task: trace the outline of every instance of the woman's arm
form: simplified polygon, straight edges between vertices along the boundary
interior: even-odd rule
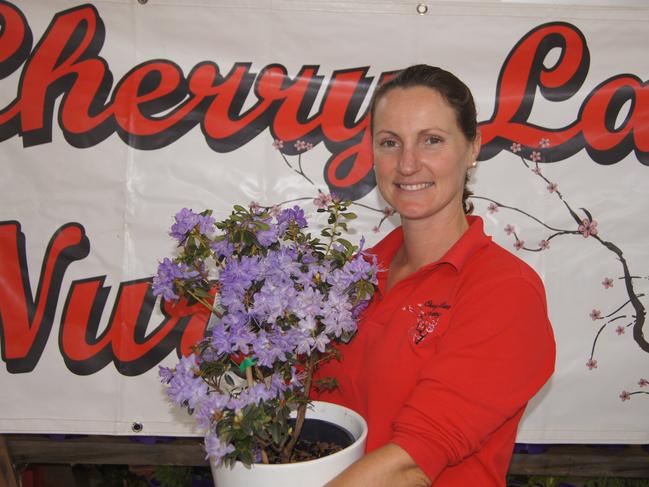
[[[405,450],[396,444],[390,443],[371,452],[349,467],[326,485],[326,487],[362,487],[366,486],[377,487],[428,487],[433,484]]]

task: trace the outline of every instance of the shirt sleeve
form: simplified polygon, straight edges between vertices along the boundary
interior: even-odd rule
[[[506,421],[519,413],[547,380],[554,370],[555,348],[552,330],[548,319],[542,284],[517,276],[477,287],[457,299],[448,329],[438,340],[437,351],[421,371],[416,386],[394,421],[392,442],[405,449],[433,482],[445,467],[456,464],[480,448],[481,444]]]

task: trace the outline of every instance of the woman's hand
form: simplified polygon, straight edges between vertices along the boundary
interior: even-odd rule
[[[349,467],[326,485],[326,487],[362,487],[366,486],[377,487],[407,487],[428,487],[433,484],[405,450],[396,444],[390,443],[369,453]]]

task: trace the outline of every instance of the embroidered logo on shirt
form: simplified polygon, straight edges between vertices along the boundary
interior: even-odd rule
[[[451,308],[447,303],[435,304],[432,301],[428,300],[423,303],[412,305],[404,306],[402,310],[415,314],[416,318],[416,324],[409,330],[409,334],[415,345],[420,343],[431,333],[435,330],[441,315],[441,310],[447,310]]]

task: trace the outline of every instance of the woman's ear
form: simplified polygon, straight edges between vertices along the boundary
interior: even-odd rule
[[[477,129],[475,138],[473,139],[472,144],[472,154],[473,160],[477,160],[481,147],[481,130]]]

